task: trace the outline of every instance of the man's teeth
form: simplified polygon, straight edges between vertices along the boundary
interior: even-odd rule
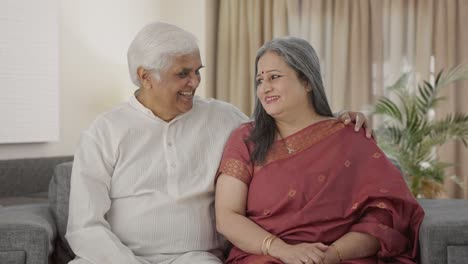
[[[194,93],[190,92],[181,92],[179,93],[185,96],[190,96]]]

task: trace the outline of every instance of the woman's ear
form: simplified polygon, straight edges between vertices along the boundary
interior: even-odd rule
[[[312,91],[312,87],[310,83],[306,78],[305,75],[301,74],[299,74],[299,80],[303,85],[305,89],[308,93]]]

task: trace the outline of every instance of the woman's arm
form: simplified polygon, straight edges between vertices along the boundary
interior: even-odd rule
[[[263,254],[262,251],[262,245],[265,238],[271,234],[269,233],[245,216],[246,212],[246,203],[248,191],[248,186],[243,182],[235,178],[222,173],[217,180],[216,191],[216,203],[215,201],[217,230],[236,246],[243,251],[247,253],[259,255]],[[287,264],[301,264],[307,260],[313,260],[316,264],[322,263],[325,256],[324,252],[328,247],[321,243],[290,245],[286,243],[279,238],[275,238],[272,243],[270,250],[266,253],[281,260]]]
[[[376,254],[380,248],[380,244],[378,239],[368,234],[357,232],[349,232],[337,240],[331,246],[330,245],[325,253],[325,264],[332,264],[339,263],[342,261],[352,259],[368,257]]]
[[[230,241],[240,249],[245,252],[258,255],[262,254],[261,249],[263,240],[270,234],[256,224],[245,216],[246,210],[246,203],[248,190],[248,186],[243,182],[233,177],[221,173],[217,181],[216,188],[216,200],[215,205],[217,230],[222,234]]]

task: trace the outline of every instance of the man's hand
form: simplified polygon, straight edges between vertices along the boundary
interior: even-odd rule
[[[338,119],[344,123],[346,125],[350,124],[351,122],[355,123],[355,129],[353,129],[357,132],[359,131],[361,127],[364,127],[366,132],[366,137],[369,138],[373,137],[373,131],[371,127],[370,129],[369,121],[367,118],[363,113],[359,112],[345,111],[343,111],[339,113]]]

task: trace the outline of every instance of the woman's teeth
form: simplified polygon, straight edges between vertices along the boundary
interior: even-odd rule
[[[270,102],[279,98],[279,96],[271,96],[273,97],[269,97],[265,99],[266,102]]]

